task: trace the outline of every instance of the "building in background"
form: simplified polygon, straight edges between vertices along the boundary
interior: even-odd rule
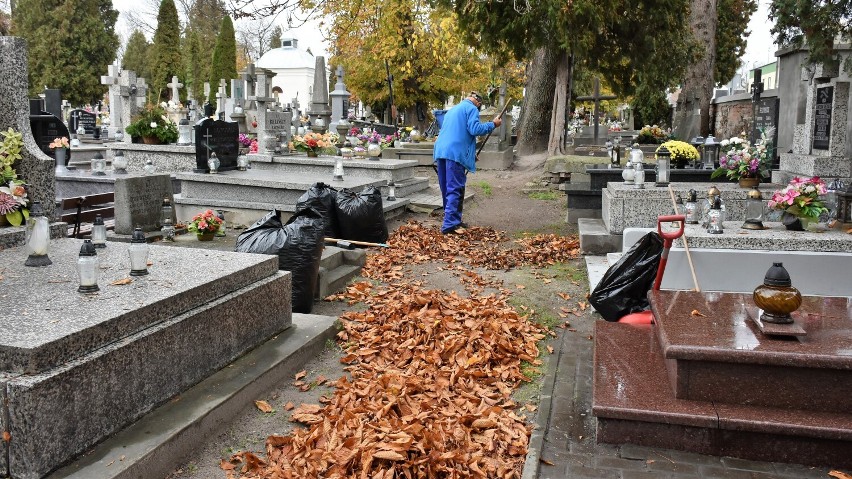
[[[311,52],[298,49],[298,40],[294,38],[284,38],[282,42],[282,47],[267,51],[257,62],[255,66],[273,71],[277,74],[272,80],[270,93],[273,97],[279,91],[279,102],[283,104],[292,103],[293,98],[297,98],[302,112],[307,109],[311,100],[315,67],[315,58]]]

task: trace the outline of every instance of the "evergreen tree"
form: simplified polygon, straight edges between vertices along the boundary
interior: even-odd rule
[[[187,35],[194,33],[197,37],[198,57],[193,74],[194,81],[193,88],[197,98],[201,99],[203,92],[203,85],[210,76],[210,62],[217,38],[222,20],[226,14],[225,6],[222,0],[195,0],[188,13]],[[215,87],[211,84],[211,91],[215,91]]]
[[[106,74],[108,65],[115,59],[119,41],[114,28],[119,13],[112,8],[112,0],[20,0],[13,11],[13,32],[27,41],[29,51],[28,56],[30,95],[35,96],[47,87],[60,89],[64,98],[73,104],[96,103],[106,91],[106,86],[100,84],[100,75]]]
[[[771,30],[778,44],[785,46],[798,45],[806,47],[809,51],[809,62],[824,62],[839,59],[835,43],[836,38],[852,39],[852,4],[849,0],[833,1],[799,0],[772,0],[769,11],[769,19],[776,21]],[[852,71],[852,60],[847,60],[845,67]]]
[[[282,40],[283,32],[281,27],[277,26],[274,30],[269,41],[269,50],[282,47]]]
[[[149,59],[152,75],[150,83],[152,95],[149,95],[149,99],[158,103],[163,100],[169,99],[170,93],[166,86],[174,75],[180,75],[183,71],[180,49],[180,25],[174,0],[162,0],[157,17],[157,29],[155,33]]]
[[[187,56],[186,57],[186,81],[187,91],[190,86],[196,99],[201,99],[203,94],[203,85],[205,80],[203,64],[209,63],[204,59],[207,57],[201,54],[200,42],[198,33],[194,30],[189,30],[185,39]]]
[[[718,26],[716,32],[716,59],[714,77],[716,84],[727,84],[734,76],[739,66],[740,58],[744,55],[750,33],[744,28],[749,22],[751,16],[757,9],[757,0],[718,0],[717,8],[718,16]]]
[[[226,92],[230,97],[230,79],[237,79],[236,62],[236,43],[234,27],[230,16],[225,16],[222,20],[212,58],[209,80],[211,87],[211,97],[215,98],[214,93],[218,87],[221,78],[226,80]],[[207,99],[212,102],[215,101],[211,98]]]
[[[151,79],[150,71],[148,63],[148,53],[150,44],[139,29],[133,31],[128,40],[122,60],[122,69],[134,71],[138,77],[142,77],[147,79]]]

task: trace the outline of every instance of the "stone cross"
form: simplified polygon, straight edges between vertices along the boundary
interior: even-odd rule
[[[344,72],[342,66],[338,66],[336,70],[337,81],[335,85],[335,90],[330,93],[331,99],[331,122],[329,126],[330,131],[335,131],[338,123],[345,118],[344,106],[346,101],[350,96],[350,92],[347,91],[343,80]]]
[[[171,99],[175,104],[179,103],[179,91],[177,91],[185,85],[179,82],[177,76],[172,76],[171,82],[165,85],[171,89]]]
[[[116,118],[112,119],[113,123],[122,128],[131,123],[132,119],[137,113],[140,107],[144,106],[145,95],[147,88],[144,78],[137,78],[134,71],[126,70],[122,70],[119,76],[119,94],[116,106],[118,114]],[[131,142],[130,135],[125,135],[124,142]]]
[[[616,99],[617,97],[613,95],[600,95],[600,83],[597,77],[594,80],[594,86],[593,95],[577,97],[577,101],[594,101],[594,111],[593,109],[594,125],[593,129],[594,137],[594,143],[598,144],[598,135],[599,117],[600,101],[605,100]]]
[[[257,106],[256,119],[258,125],[257,128],[258,142],[260,153],[273,153],[276,145],[277,138],[266,131],[267,121],[267,103],[274,101],[268,95],[271,77],[267,75],[267,71],[263,70],[262,73],[257,75],[257,91],[256,95],[249,97],[249,100],[255,102]]]
[[[245,93],[245,97],[250,101],[245,105],[245,109],[251,109],[256,108],[251,98],[255,96],[255,83],[257,80],[255,72],[255,66],[252,62],[247,65],[246,72],[242,76],[242,78],[245,83],[246,88]]]
[[[123,129],[121,103],[121,95],[120,72],[117,64],[111,64],[108,68],[108,75],[101,77],[101,84],[108,85],[110,124],[111,128],[115,131],[120,131]],[[111,136],[115,136],[113,131]]]
[[[220,79],[220,85],[219,85],[216,97],[216,110],[215,114],[218,119],[219,114],[225,111],[225,100],[227,97],[226,88],[226,84],[224,79]]]
[[[211,86],[209,82],[204,82],[204,88],[203,86],[204,96],[204,102],[208,102],[210,98]]]

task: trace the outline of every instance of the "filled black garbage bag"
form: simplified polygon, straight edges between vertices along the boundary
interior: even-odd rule
[[[647,294],[653,285],[655,279],[663,249],[663,241],[659,234],[651,231],[631,247],[614,265],[610,267],[589,297],[589,302],[601,315],[605,320],[614,322],[629,314],[649,309]]]
[[[245,231],[238,237],[235,250],[241,252],[278,255],[280,270],[290,271],[292,276],[291,302],[293,312],[302,313],[310,313],[312,309],[322,251],[324,244],[324,221],[321,213],[312,207],[293,215],[286,225],[282,225],[279,212],[273,210]]]
[[[312,207],[321,213],[325,221],[325,237],[340,238],[340,232],[337,220],[336,210],[337,190],[330,186],[321,182],[316,183],[298,199],[295,211],[298,213],[303,210]]]
[[[378,243],[385,243],[388,238],[388,231],[384,216],[381,193],[379,189],[367,186],[360,194],[347,189],[343,189],[337,193],[337,217],[342,239]]]

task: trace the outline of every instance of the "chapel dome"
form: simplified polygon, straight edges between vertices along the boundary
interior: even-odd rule
[[[309,68],[315,68],[315,60],[314,56],[306,51],[299,50],[297,47],[298,41],[294,38],[282,39],[282,46],[271,50],[267,52],[257,61],[256,66],[260,68],[271,69],[286,69]]]

